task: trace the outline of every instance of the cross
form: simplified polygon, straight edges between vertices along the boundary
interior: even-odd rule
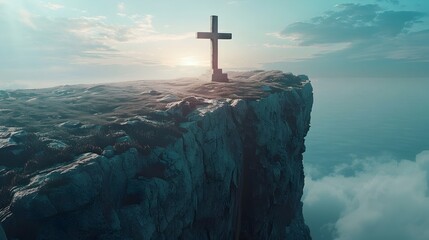
[[[218,69],[218,40],[221,39],[232,39],[232,34],[230,33],[218,33],[218,17],[213,15],[211,17],[211,32],[197,32],[197,38],[200,39],[210,39],[212,44],[212,68],[213,72],[212,77],[212,81],[219,82],[228,82],[228,78],[226,73],[222,73],[222,69]]]

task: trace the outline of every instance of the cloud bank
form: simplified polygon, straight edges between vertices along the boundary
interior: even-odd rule
[[[309,22],[297,22],[289,25],[281,32],[282,36],[293,39],[301,45],[307,45],[333,43],[367,41],[376,38],[380,39],[391,38],[407,33],[412,28],[414,24],[418,23],[425,14],[417,11],[396,11],[382,10],[380,6],[375,4],[362,5],[350,3],[348,4],[341,4],[336,6],[336,11],[327,11],[324,15],[312,18]]]
[[[312,179],[311,172],[307,173],[304,197],[304,216],[312,231],[312,235],[315,240],[329,239],[344,240],[375,240],[384,239],[397,240],[410,239],[419,240],[429,239],[429,190],[428,186],[429,180],[429,151],[424,151],[417,155],[415,160],[395,160],[388,156],[385,156],[354,160],[351,164],[345,164],[337,166],[336,171],[330,175],[316,180]]]
[[[0,34],[0,70],[2,74],[0,78],[0,88],[41,87],[34,82],[42,82],[48,86],[69,83],[116,81],[132,80],[144,78],[148,79],[171,78],[181,74],[190,74],[178,72],[177,68],[178,64],[169,59],[177,59],[170,51],[174,45],[184,51],[175,53],[180,56],[190,44],[188,40],[194,37],[194,33],[188,32],[167,33],[164,29],[155,27],[154,16],[150,15],[129,14],[125,4],[119,3],[117,7],[119,15],[108,16],[98,15],[91,15],[64,5],[49,3],[34,3],[34,8],[39,7],[39,11],[29,7],[33,5],[24,6],[8,2],[0,6],[5,8],[0,15],[0,29],[7,34]],[[62,13],[40,14],[44,11],[53,12],[61,11]]]
[[[25,52],[24,56],[41,56],[42,60],[55,59],[75,59],[74,63],[118,64],[122,64],[126,62],[128,64],[158,64],[155,59],[147,55],[147,51],[142,51],[142,44],[147,43],[164,42],[182,40],[194,37],[190,33],[176,34],[167,34],[158,32],[153,26],[153,16],[149,15],[141,16],[135,15],[128,18],[131,23],[127,25],[111,24],[105,16],[94,16],[88,17],[84,16],[73,18],[51,18],[33,15],[28,10],[20,10],[20,21],[29,28],[19,36],[15,36],[23,39],[27,39],[30,43],[25,44],[21,51]],[[16,42],[6,38],[3,45],[11,44],[10,47],[16,49]],[[149,61],[145,59],[154,59]],[[6,22],[2,22],[5,26]]]
[[[284,43],[276,46],[290,46],[282,51],[286,54],[291,53],[293,48],[313,50],[309,58],[301,59],[306,62],[280,62],[266,65],[270,67],[277,67],[287,65],[293,70],[309,69],[308,75],[331,76],[337,75],[353,77],[368,76],[372,77],[389,76],[427,76],[429,72],[425,66],[429,61],[429,46],[426,42],[429,37],[429,29],[426,21],[427,13],[419,11],[399,10],[386,9],[378,4],[364,4],[348,3],[337,5],[332,9],[319,16],[314,17],[305,21],[295,22],[288,25],[282,30],[272,36]],[[387,1],[395,5],[396,1]],[[266,48],[275,44],[266,44]],[[305,68],[301,66],[305,64]]]

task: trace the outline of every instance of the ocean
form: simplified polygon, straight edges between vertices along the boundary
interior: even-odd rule
[[[404,215],[404,209],[385,211],[376,207],[381,202],[390,202],[393,193],[401,196],[403,189],[410,186],[393,183],[400,177],[404,177],[405,181],[416,182],[418,188],[411,185],[413,192],[407,194],[422,196],[417,202],[427,204],[419,207],[429,207],[429,199],[424,191],[429,192],[427,188],[429,169],[421,166],[429,166],[420,164],[426,157],[417,164],[416,155],[423,156],[429,148],[429,79],[400,79],[396,78],[356,79],[337,79],[317,78],[312,80],[314,91],[314,102],[311,118],[311,126],[305,142],[304,165],[306,177],[306,185],[303,198],[305,218],[315,240],[328,239],[428,239],[428,232],[423,224],[429,223],[429,216],[422,216],[422,220],[411,226],[418,237],[405,232],[407,228],[397,221],[392,223],[380,220],[393,214]],[[380,228],[376,233],[368,230],[369,223]],[[425,179],[415,179],[419,173],[425,175]],[[377,213],[377,217],[369,217],[373,213]],[[364,215],[369,219],[355,217]],[[386,230],[395,227],[399,230]],[[410,173],[403,172],[412,169]]]
[[[305,142],[307,150],[304,155],[304,163],[319,167],[323,175],[332,171],[332,167],[356,157],[365,157],[383,154],[390,154],[398,158],[412,159],[418,153],[429,148],[429,79],[313,79],[312,83],[314,90],[314,103],[311,115],[311,127]]]

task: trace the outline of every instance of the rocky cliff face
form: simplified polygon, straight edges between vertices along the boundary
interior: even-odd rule
[[[252,72],[244,74],[234,74],[231,85],[213,83],[187,87],[179,93],[161,95],[162,90],[153,90],[146,92],[159,100],[170,99],[153,111],[163,117],[156,121],[144,115],[139,118],[126,119],[115,125],[115,142],[111,144],[101,144],[73,156],[72,160],[61,161],[33,171],[22,170],[19,175],[27,177],[23,184],[15,183],[9,190],[9,200],[4,203],[0,217],[8,238],[32,239],[311,239],[308,227],[304,224],[301,199],[304,182],[302,155],[305,149],[304,138],[309,128],[311,107],[313,99],[311,84],[304,78],[278,72]],[[20,172],[8,161],[13,158],[26,162],[16,151],[24,145],[17,140],[17,134],[25,130],[13,129],[9,126],[3,128],[0,152],[3,179],[10,171]],[[139,124],[149,124],[158,131],[145,128],[149,142],[143,146],[135,139]],[[45,141],[46,145],[61,149],[71,145],[68,134],[61,139]],[[70,124],[64,127],[80,129],[89,125],[81,122],[74,124]],[[160,119],[174,119],[174,129],[163,124]],[[160,129],[177,132],[167,138]],[[95,130],[103,128],[95,124]]]

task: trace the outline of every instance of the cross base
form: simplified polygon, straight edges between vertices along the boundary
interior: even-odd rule
[[[222,69],[213,69],[212,80],[214,82],[229,82],[228,77],[226,73],[222,73]]]

